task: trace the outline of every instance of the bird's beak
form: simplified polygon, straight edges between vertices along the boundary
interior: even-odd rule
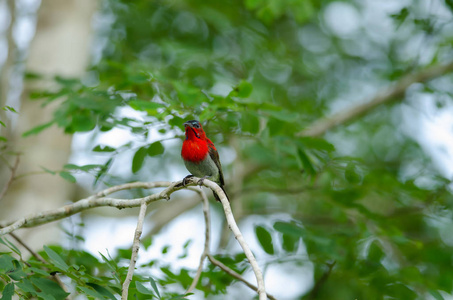
[[[190,122],[186,122],[183,124],[185,128],[188,126],[192,128],[193,128],[193,126]]]

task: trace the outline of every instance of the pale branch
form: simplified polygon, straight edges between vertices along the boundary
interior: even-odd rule
[[[90,197],[62,207],[57,209],[47,211],[29,215],[13,222],[4,222],[0,223],[0,236],[10,233],[21,227],[31,227],[61,219],[91,208],[106,206],[119,208],[117,209],[147,206],[152,202],[164,199],[169,200],[171,194],[176,191],[185,188],[198,184],[201,178],[193,177],[187,180],[186,186],[182,186],[182,181],[174,182],[129,183],[109,188]],[[204,178],[202,184],[215,192],[219,197],[223,206],[226,218],[229,226],[244,252],[251,265],[257,281],[257,291],[260,300],[265,300],[267,297],[265,289],[263,276],[257,262],[238,227],[235,220],[228,200],[222,189],[215,183]],[[152,194],[142,198],[129,199],[104,198],[110,194],[122,190],[137,188],[157,188],[159,187],[165,187],[165,189],[157,193]],[[188,189],[195,190],[193,187]]]
[[[329,117],[316,120],[304,130],[296,134],[296,136],[307,136],[312,137],[321,136],[329,130],[335,127],[352,121],[366,114],[376,107],[385,103],[389,103],[401,99],[407,89],[414,83],[423,83],[431,80],[451,72],[453,72],[453,62],[447,63],[449,64],[438,65],[426,68],[416,73],[407,75],[403,77],[397,82],[386,89],[380,92],[370,100],[343,111],[341,111]]]
[[[221,269],[226,273],[242,282],[246,285],[251,289],[255,291],[259,290],[258,289],[257,287],[248,281],[244,278],[238,273],[227,266],[225,265],[210,254],[208,254],[208,258],[211,262],[213,265],[217,266]],[[266,297],[272,300],[276,300],[276,298],[268,293]]]
[[[200,194],[202,199],[203,207],[203,211],[205,222],[205,238],[204,249],[200,257],[199,266],[197,270],[196,274],[189,288],[187,289],[186,294],[190,293],[196,286],[201,276],[202,271],[204,262],[206,258],[210,251],[209,249],[210,241],[210,216],[209,203],[208,199],[206,195],[202,190],[199,189],[195,191]]]
[[[250,249],[237,225],[231,210],[231,207],[228,199],[222,189],[215,183],[209,180],[205,179],[202,184],[215,192],[219,197],[221,201],[229,227],[233,233],[236,239],[242,248],[245,254],[251,265],[256,278],[258,287],[257,292],[259,296],[259,300],[265,300],[267,297],[265,289],[264,280],[262,273],[254,256]],[[190,178],[193,180],[197,180],[197,178]]]
[[[133,242],[131,258],[126,278],[122,286],[122,300],[127,300],[128,296],[129,285],[132,280],[134,272],[140,246],[140,238],[142,233],[145,216],[147,207],[147,203],[143,200],[140,206],[140,209],[136,228]]]
[[[0,222],[0,227],[4,227],[0,231],[0,236],[10,233],[22,227],[31,227],[65,218],[90,208],[106,206],[115,207],[119,209],[136,207],[140,206],[142,201],[144,201],[148,204],[163,199],[169,199],[169,196],[175,191],[182,189],[184,187],[174,187],[179,183],[163,182],[156,182],[144,183],[138,182],[136,183],[131,183],[107,189],[92,196],[64,206],[59,208],[29,215],[13,222]],[[167,188],[158,193],[152,194],[143,198],[129,199],[122,199],[108,198],[102,197],[98,199],[99,195],[107,195],[120,190],[139,188],[152,188],[165,187]]]
[[[11,172],[9,180],[7,182],[0,193],[0,200],[5,196],[10,186],[14,179],[14,177],[18,167],[20,159],[20,156],[18,155],[17,154],[14,165],[11,167],[10,168]]]

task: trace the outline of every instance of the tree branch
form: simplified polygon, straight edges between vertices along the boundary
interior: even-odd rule
[[[241,281],[251,289],[258,292],[258,288],[254,285],[241,276],[241,275],[222,263],[210,254],[208,254],[208,258],[211,262],[213,265],[217,266],[231,276]],[[275,300],[277,299],[273,296],[269,294],[267,294],[267,298],[272,299],[270,300]]]
[[[149,203],[163,199],[169,200],[172,193],[178,190],[191,186],[197,185],[201,178],[193,177],[188,180],[185,187],[182,185],[182,181],[172,182],[152,182],[148,183],[140,182],[125,184],[109,188],[90,197],[78,201],[60,208],[27,216],[13,222],[0,223],[0,227],[5,227],[0,229],[0,236],[10,233],[21,227],[31,227],[61,219],[91,208],[105,206],[115,207],[119,209],[141,206],[144,210]],[[253,269],[257,282],[257,290],[260,300],[265,300],[267,297],[265,289],[263,275],[253,254],[248,246],[237,225],[231,210],[229,202],[223,190],[215,183],[204,178],[203,185],[209,188],[219,195],[229,227],[242,248]],[[110,194],[122,190],[136,188],[155,188],[158,187],[167,187],[159,192],[142,198],[130,199],[126,199],[104,198]],[[138,224],[136,232],[142,231]],[[142,214],[141,210],[139,222]]]
[[[453,61],[447,64],[434,66],[426,68],[416,73],[407,75],[401,78],[398,82],[379,93],[373,98],[371,100],[346,110],[338,112],[329,117],[316,120],[304,130],[296,134],[297,137],[305,136],[314,137],[322,135],[332,128],[352,121],[366,114],[377,106],[387,103],[399,100],[404,94],[407,89],[413,84],[418,82],[423,83],[449,73],[453,71]]]
[[[168,199],[172,193],[183,188],[184,187],[174,187],[178,182],[173,183],[169,182],[151,182],[147,183],[143,182],[135,182],[109,188],[90,197],[78,201],[60,208],[39,213],[31,214],[13,222],[0,222],[0,227],[4,227],[0,231],[0,236],[10,233],[22,227],[33,227],[41,224],[48,223],[67,217],[91,208],[106,206],[115,207],[119,209],[137,207],[144,201],[148,204],[163,199]],[[148,188],[167,187],[162,191],[142,198],[130,199],[118,199],[101,197],[122,190],[137,188]]]
[[[143,200],[141,204],[140,209],[137,225],[134,236],[131,258],[130,263],[128,269],[127,275],[122,287],[122,300],[127,300],[128,296],[128,292],[129,286],[133,276],[140,246],[140,238],[142,233],[144,220],[146,212],[147,207],[147,203]]]
[[[257,292],[259,296],[259,300],[265,300],[267,297],[265,289],[264,281],[262,273],[254,256],[250,249],[237,225],[231,210],[230,204],[225,194],[221,188],[215,183],[209,180],[205,179],[203,181],[203,185],[209,188],[215,192],[219,197],[221,201],[229,227],[233,233],[236,239],[242,248],[253,269],[257,282],[258,287]],[[192,177],[191,180],[199,180],[198,178]]]
[[[190,293],[196,286],[197,285],[201,275],[203,267],[204,260],[205,260],[210,251],[209,249],[210,241],[210,217],[209,202],[207,197],[205,193],[201,190],[196,190],[200,195],[202,199],[203,207],[203,211],[205,222],[205,240],[204,249],[200,257],[199,267],[198,268],[195,276],[192,283],[188,289],[187,288],[186,294]]]
[[[0,193],[0,200],[5,196],[10,186],[14,179],[15,174],[17,170],[19,164],[20,158],[19,154],[17,154],[14,165],[9,169],[11,169],[11,173],[10,177],[8,181],[5,185]]]

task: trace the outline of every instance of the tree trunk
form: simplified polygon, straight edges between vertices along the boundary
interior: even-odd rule
[[[26,64],[27,71],[44,75],[45,79],[32,82],[26,82],[17,124],[13,130],[13,149],[22,152],[17,175],[24,174],[41,170],[40,166],[53,170],[59,170],[68,160],[70,154],[71,136],[63,134],[61,129],[52,127],[35,136],[21,137],[23,132],[51,120],[54,107],[51,105],[41,108],[41,102],[28,100],[29,90],[36,88],[43,89],[52,89],[54,84],[52,78],[56,75],[71,77],[78,77],[82,76],[89,62],[89,57],[91,37],[91,19],[97,5],[97,1],[87,0],[43,0],[38,15],[36,33],[29,49],[29,54]],[[1,200],[0,218],[13,220],[27,214],[58,207],[71,200],[75,186],[67,183],[61,177],[46,174],[26,176],[14,181],[5,198]],[[27,229],[20,232],[23,239],[34,248],[39,248],[43,245],[58,240],[58,230],[54,223],[39,228]]]

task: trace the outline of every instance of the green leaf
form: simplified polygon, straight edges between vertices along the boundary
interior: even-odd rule
[[[80,286],[77,286],[77,289],[85,293],[85,295],[87,295],[93,297],[95,298],[93,299],[105,299],[105,297],[101,294],[95,290],[93,289],[88,288]]]
[[[6,127],[5,123],[1,121],[0,120],[0,125],[3,125],[1,126]]]
[[[300,147],[298,147],[297,150],[298,156],[302,165],[304,170],[310,175],[315,175],[316,173],[316,172],[312,164],[310,159],[303,149]]]
[[[49,258],[53,264],[53,265],[62,270],[66,271],[70,268],[69,267],[66,263],[60,256],[60,255],[53,250],[46,246],[44,246],[44,249]]]
[[[159,299],[161,298],[158,288],[156,283],[152,277],[149,278],[149,279],[152,287],[156,293]]]
[[[252,84],[246,81],[241,81],[239,85],[236,87],[237,95],[240,98],[245,98],[249,97],[253,90],[253,88]]]
[[[11,300],[14,294],[14,290],[15,290],[13,281],[7,284],[2,292],[2,298],[0,298],[0,300]]]
[[[298,237],[302,237],[303,235],[303,228],[293,223],[285,222],[280,222],[280,221],[274,223],[274,229],[284,234],[292,235],[293,236]]]
[[[112,152],[116,151],[116,149],[112,147],[105,145],[99,145],[95,146],[92,150],[94,152]]]
[[[144,162],[144,160],[147,154],[147,148],[145,147],[141,147],[141,148],[137,150],[133,158],[132,165],[132,172],[134,173],[138,172],[141,168]]]
[[[2,109],[6,111],[11,111],[9,112],[17,113],[17,112],[13,107],[9,106],[4,106]]]
[[[54,124],[54,121],[50,121],[50,122],[37,126],[27,131],[22,134],[23,137],[27,137],[28,136],[37,134],[46,129]]]
[[[155,142],[150,145],[147,150],[147,154],[150,156],[154,156],[162,154],[164,152],[164,148],[161,142],[157,141],[159,142]]]
[[[440,292],[436,290],[430,290],[429,293],[437,300],[444,300],[444,298]]]
[[[258,240],[260,244],[266,253],[272,255],[274,254],[274,248],[273,246],[271,234],[262,226],[259,226],[255,227],[255,233]]]
[[[288,234],[282,234],[283,244],[282,242],[282,247],[285,251],[289,252],[293,252],[298,249],[297,248],[298,244],[300,240],[300,237]]]
[[[152,298],[156,297],[152,291],[151,291],[142,284],[141,282],[137,281],[135,283],[137,291],[141,293],[142,294],[147,295],[151,295],[152,297]]]
[[[33,285],[30,280],[26,279],[24,279],[20,282],[16,282],[16,286],[23,291],[27,293],[33,293],[33,294],[37,292],[36,288]],[[45,276],[49,276],[48,274]]]
[[[20,256],[21,256],[21,251],[12,243],[5,237],[1,238],[0,239],[0,243],[5,245],[6,246],[14,252]]]
[[[3,136],[0,136],[0,141],[6,142],[9,140],[5,137]]]
[[[90,286],[97,292],[101,295],[107,298],[114,300],[116,300],[115,296],[107,289],[104,287],[100,285],[92,283],[88,283],[89,287]]]
[[[2,271],[2,273],[5,273],[10,271],[15,268],[14,267],[13,261],[14,259],[13,257],[9,255],[4,254],[0,256],[0,271]]]
[[[43,296],[52,296],[54,299],[59,300],[64,300],[70,294],[68,293],[67,293],[55,282],[46,278],[36,278],[32,277],[31,280],[33,284],[41,290]],[[51,299],[50,297],[47,299]]]
[[[59,172],[60,177],[61,177],[67,181],[73,183],[77,182],[76,181],[76,178],[68,172],[62,171],[63,172]]]
[[[155,113],[158,108],[164,107],[164,105],[159,103],[149,101],[139,100],[133,100],[128,103],[130,107],[136,110],[143,111],[145,111],[151,114]]]

